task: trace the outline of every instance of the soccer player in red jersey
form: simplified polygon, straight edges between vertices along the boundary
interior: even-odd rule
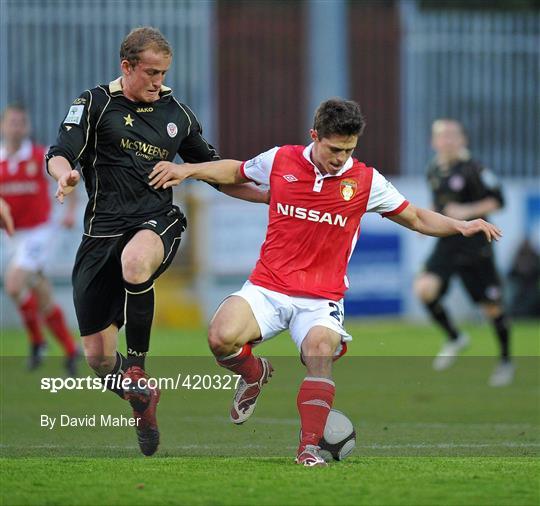
[[[318,447],[335,394],[335,386],[332,377],[332,362],[346,352],[346,342],[352,339],[343,326],[343,297],[348,285],[346,274],[347,265],[359,235],[361,218],[365,212],[376,212],[401,225],[424,234],[436,236],[484,234],[488,240],[498,239],[501,233],[496,227],[480,219],[469,221],[456,220],[410,204],[379,172],[351,157],[365,124],[358,104],[348,100],[332,99],[322,103],[316,111],[309,147],[288,145],[274,148],[246,162],[227,160],[209,163],[176,165],[168,162],[159,162],[150,175],[150,184],[155,188],[166,188],[191,178],[217,183],[236,183],[250,181],[270,186],[269,224],[259,260],[249,279],[242,288],[223,302],[211,321],[209,332],[209,344],[220,365],[242,376],[233,401],[231,420],[237,424],[243,423],[252,414],[262,386],[272,374],[272,367],[268,360],[252,355],[252,346],[288,329],[300,352],[308,373],[299,388],[297,403],[301,421],[301,439],[296,458],[297,463],[309,467],[326,465]]]
[[[45,147],[33,143],[29,138],[30,122],[26,110],[18,105],[10,105],[4,111],[1,118],[2,143],[0,147],[0,196],[4,210],[12,217],[12,233],[8,245],[8,249],[11,257],[5,273],[5,289],[18,308],[32,345],[29,360],[29,369],[34,369],[41,364],[45,341],[42,328],[44,323],[55,336],[63,348],[66,358],[65,364],[68,374],[75,375],[77,350],[73,337],[67,327],[62,310],[54,301],[51,284],[44,273],[48,259],[49,245],[53,231],[49,222],[51,205],[49,193],[49,186],[44,167]],[[72,197],[63,220],[63,226],[73,227],[76,202]],[[9,235],[11,228],[5,227]]]

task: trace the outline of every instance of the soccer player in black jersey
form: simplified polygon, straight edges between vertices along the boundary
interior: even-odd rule
[[[48,172],[58,181],[57,198],[61,203],[83,176],[89,199],[84,218],[84,234],[77,254],[73,271],[74,303],[86,358],[90,366],[113,391],[132,405],[137,423],[137,433],[140,449],[146,455],[153,455],[160,441],[155,412],[161,392],[146,385],[145,358],[148,351],[154,308],[154,280],[168,268],[176,252],[186,224],[184,214],[173,204],[172,189],[155,189],[148,185],[148,176],[158,161],[172,161],[177,153],[185,162],[202,162],[220,159],[215,150],[203,137],[200,124],[190,108],[177,100],[163,82],[172,60],[172,48],[157,28],[145,27],[131,30],[120,47],[121,77],[111,82],[83,92],[72,104],[60,128],[56,143],[47,154]],[[224,193],[255,202],[266,202],[267,195],[248,184],[220,188]],[[118,329],[126,324],[127,358],[117,351]],[[132,380],[128,388],[119,388],[118,376]]]
[[[453,364],[459,352],[468,345],[469,337],[455,327],[441,303],[441,299],[447,290],[450,278],[455,275],[459,276],[473,301],[480,305],[487,318],[492,322],[500,347],[500,360],[489,380],[491,386],[503,386],[511,383],[514,375],[514,367],[510,358],[510,332],[503,305],[501,280],[496,269],[492,244],[479,234],[469,238],[455,236],[439,239],[433,252],[428,259],[424,270],[415,281],[415,291],[436,323],[445,331],[448,339],[435,359],[433,365],[436,370],[446,369]],[[504,203],[502,192],[497,180],[493,173],[471,158],[467,146],[467,139],[462,125],[454,119],[437,119],[432,126],[432,146],[436,154],[428,170],[428,180],[432,191],[435,210],[455,219],[468,220],[475,218],[485,218],[491,213],[503,207]]]

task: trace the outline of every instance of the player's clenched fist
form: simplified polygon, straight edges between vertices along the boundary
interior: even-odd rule
[[[188,164],[176,164],[169,162],[162,161],[155,166],[149,176],[151,186],[156,189],[162,188],[165,189],[172,186],[178,185],[188,177],[189,177],[189,173],[187,167]]]
[[[72,170],[62,175],[58,180],[57,190],[55,196],[57,200],[62,204],[65,196],[72,192],[80,180],[80,176],[79,172],[75,170]]]

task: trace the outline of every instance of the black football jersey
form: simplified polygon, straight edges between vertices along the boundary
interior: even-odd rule
[[[504,203],[500,186],[496,177],[490,170],[485,168],[479,163],[473,160],[463,160],[455,163],[447,170],[443,170],[435,161],[431,163],[428,169],[428,180],[432,191],[434,207],[437,212],[441,212],[447,204],[452,203],[468,204],[490,197],[497,199],[502,207]]]
[[[468,159],[456,162],[447,169],[441,168],[434,159],[429,166],[427,176],[432,192],[434,208],[437,212],[442,212],[445,206],[450,203],[469,204],[490,197],[495,198],[503,207],[504,199],[500,185],[494,173],[484,167],[475,160]],[[467,256],[490,256],[492,252],[491,245],[482,233],[468,238],[458,235],[438,239],[442,242],[455,249],[455,255],[463,254]]]
[[[159,161],[173,161],[177,153],[185,162],[192,163],[219,160],[216,150],[203,138],[201,125],[190,108],[176,99],[169,88],[162,86],[159,99],[152,103],[133,102],[123,95],[120,78],[106,85],[101,85],[82,93],[73,103],[60,127],[56,142],[50,149],[46,157],[63,156],[75,167],[79,164],[89,199],[85,212],[84,225],[84,235],[99,237],[120,235],[130,228],[145,221],[149,217],[165,214],[172,208],[172,189],[154,189],[149,186],[148,175]]]

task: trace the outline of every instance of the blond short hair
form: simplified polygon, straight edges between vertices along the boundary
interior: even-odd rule
[[[139,54],[147,49],[151,49],[158,53],[163,53],[172,56],[173,54],[172,48],[167,40],[157,28],[148,27],[139,27],[132,30],[124,39],[120,48],[120,57],[121,61],[126,60],[134,67],[140,60]]]

